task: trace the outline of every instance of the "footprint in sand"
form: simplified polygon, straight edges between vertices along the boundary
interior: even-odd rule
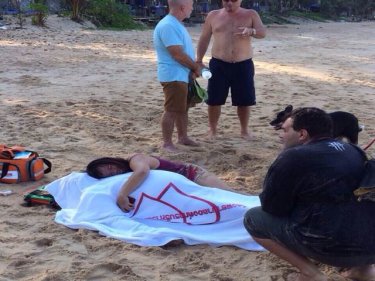
[[[108,280],[108,276],[113,276],[114,272],[116,274],[116,278],[117,278],[121,277],[117,275],[122,275],[121,278],[123,280],[136,280],[138,276],[137,276],[129,266],[117,264],[115,263],[105,263],[94,266],[87,275],[86,278],[88,280]]]
[[[49,247],[53,245],[54,241],[53,239],[47,238],[41,238],[43,239],[39,239],[33,242],[39,247]]]

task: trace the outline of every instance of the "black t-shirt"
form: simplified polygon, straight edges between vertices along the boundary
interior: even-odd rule
[[[270,168],[264,182],[263,191],[260,195],[262,207],[264,211],[277,216],[290,218],[290,229],[301,243],[307,243],[315,250],[322,253],[333,252],[344,255],[348,250],[356,252],[375,252],[375,203],[369,202],[358,202],[354,196],[353,191],[357,188],[364,171],[364,158],[356,148],[349,144],[331,139],[326,139],[288,149],[281,153]]]

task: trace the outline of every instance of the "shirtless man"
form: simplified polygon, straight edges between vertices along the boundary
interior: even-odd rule
[[[210,131],[208,136],[213,140],[217,134],[217,127],[221,111],[221,106],[225,104],[229,89],[231,87],[232,105],[237,107],[237,112],[241,127],[241,137],[247,140],[251,139],[248,127],[251,106],[256,104],[254,82],[254,65],[252,59],[253,54],[251,44],[252,37],[260,39],[265,37],[266,30],[258,14],[255,10],[240,7],[242,0],[222,0],[223,8],[218,10],[214,10],[209,13],[204,24],[197,48],[197,58],[196,62],[203,65],[202,61],[210,42],[211,37],[213,34],[213,43],[211,52],[212,56],[209,65],[211,71],[213,75],[208,84],[208,114]]]

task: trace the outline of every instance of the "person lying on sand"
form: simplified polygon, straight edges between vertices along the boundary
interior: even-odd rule
[[[123,185],[119,193],[117,200],[118,206],[125,212],[130,211],[134,206],[129,197],[129,194],[143,182],[147,176],[150,170],[163,170],[177,173],[200,185],[220,188],[225,189],[231,189],[215,175],[209,172],[203,168],[194,164],[174,162],[154,156],[144,155],[146,154],[136,153],[124,158],[105,157],[94,160],[87,165],[86,172],[92,177],[99,179],[130,172],[134,172]]]

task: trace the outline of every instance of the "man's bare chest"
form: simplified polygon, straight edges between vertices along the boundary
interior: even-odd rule
[[[213,22],[212,27],[213,34],[228,34],[226,35],[234,34],[240,31],[242,26],[243,27],[250,27],[252,26],[252,22],[250,18],[239,18],[235,19],[231,18],[232,19],[220,20],[220,19]]]

